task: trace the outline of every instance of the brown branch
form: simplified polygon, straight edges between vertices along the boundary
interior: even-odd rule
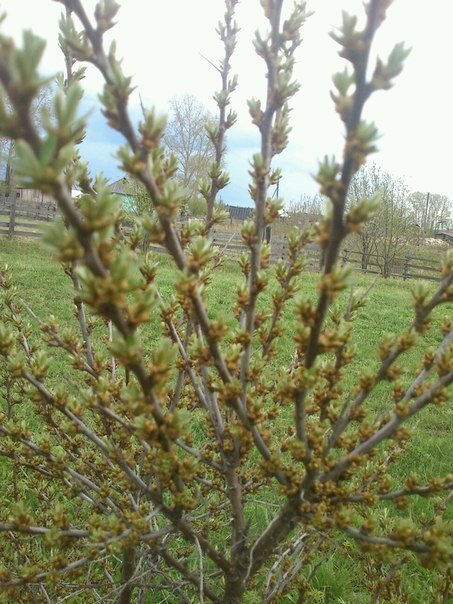
[[[392,437],[401,425],[431,402],[434,397],[441,390],[453,382],[453,371],[451,371],[443,376],[425,392],[416,398],[410,406],[407,413],[403,418],[395,415],[379,430],[340,460],[332,470],[323,474],[320,478],[321,483],[337,479],[350,464],[357,455],[362,456],[374,449],[378,444],[384,440]]]
[[[54,529],[34,525],[24,526],[13,523],[0,523],[0,532],[16,532],[24,534],[37,535],[46,535],[52,532]],[[74,528],[70,528],[66,529],[57,529],[62,536],[73,538],[75,539],[88,537],[90,533],[86,530]]]
[[[54,344],[59,347],[68,352],[74,358],[80,359],[80,355],[79,355],[77,350],[71,347],[68,347],[58,333],[54,331],[49,331],[49,335]],[[97,378],[99,377],[99,373],[93,367],[93,360],[91,355],[91,362],[89,361],[87,355],[87,361],[82,359],[82,366],[84,371],[92,376],[92,377]],[[38,324],[42,329],[45,325],[45,322],[37,316],[35,312],[30,308],[31,307],[22,300],[21,303],[27,311]]]
[[[77,312],[77,317],[80,327],[84,344],[87,362],[90,367],[93,367],[94,361],[90,335],[86,319],[85,309],[83,303],[80,299],[79,294],[81,287],[78,279],[75,273],[75,268],[73,264],[69,269],[69,274],[73,284],[76,295],[74,301]]]
[[[277,111],[280,106],[276,101],[277,91],[276,92],[279,69],[279,59],[281,42],[280,35],[280,23],[282,7],[282,0],[278,0],[272,4],[271,13],[268,17],[271,29],[270,35],[271,39],[271,46],[265,58],[267,69],[267,80],[266,105],[259,128],[261,136],[261,160],[260,173],[256,180],[255,211],[255,241],[250,247],[250,266],[248,278],[248,299],[247,306],[241,317],[241,327],[249,333],[249,341],[245,344],[241,359],[241,371],[240,378],[243,385],[242,397],[244,407],[246,404],[247,378],[252,346],[252,337],[254,332],[256,307],[259,291],[257,284],[257,278],[260,267],[261,249],[265,225],[265,207],[268,191],[272,156],[272,141],[273,125]]]
[[[231,67],[230,62],[235,46],[235,37],[237,30],[236,26],[233,20],[234,10],[238,0],[226,0],[225,24],[219,24],[218,33],[224,45],[224,57],[221,63],[221,68],[214,66],[221,76],[221,95],[225,95],[227,98],[218,101],[219,111],[219,120],[217,128],[217,132],[214,141],[216,166],[220,169],[225,151],[225,134],[228,127],[226,116],[227,99],[229,96],[229,85],[228,78]],[[217,195],[221,188],[218,178],[212,178],[209,194],[206,198],[207,206],[207,211],[205,225],[205,231],[208,236],[212,225],[214,206]],[[204,57],[209,63],[212,64],[209,60]]]
[[[398,499],[403,497],[417,495],[423,497],[428,496],[432,494],[436,494],[440,491],[449,490],[453,490],[453,482],[446,482],[441,487],[428,485],[420,487],[415,487],[411,489],[402,489],[390,492],[377,492],[376,495],[379,500],[391,500]],[[332,499],[332,503],[343,502],[358,502],[367,501],[367,496],[359,494],[343,498],[341,497]]]
[[[213,602],[220,603],[220,599],[216,596],[212,589],[207,585],[205,581],[201,585],[200,577],[191,572],[180,562],[172,556],[165,550],[161,549],[157,553],[166,561],[168,565],[177,570],[191,583],[197,587],[199,591],[202,590],[202,593]]]
[[[404,542],[404,543],[398,541],[387,537],[380,537],[366,534],[352,527],[346,527],[344,531],[358,541],[369,543],[373,545],[380,546],[384,545],[396,549],[403,549],[415,552],[416,553],[427,553],[432,549],[429,545],[423,542],[419,542],[415,541],[411,543]]]
[[[326,456],[348,425],[353,412],[362,405],[366,400],[373,390],[361,390],[347,409],[347,402],[334,427],[325,449],[324,455]],[[440,284],[428,303],[421,309],[417,312],[413,321],[408,330],[408,334],[413,334],[417,329],[429,315],[435,307],[442,303],[444,294],[453,283],[453,273],[445,277]],[[397,343],[389,352],[382,361],[373,379],[374,387],[385,379],[387,372],[404,351]],[[411,386],[410,390],[406,393],[405,398],[429,376],[430,368],[420,373]],[[450,333],[444,341],[440,350],[436,358],[443,352],[453,339],[453,333]]]

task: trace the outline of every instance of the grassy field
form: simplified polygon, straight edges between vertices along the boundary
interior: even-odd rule
[[[38,242],[12,241],[0,237],[0,264],[8,264],[20,293],[37,315],[45,320],[52,313],[62,325],[74,321],[70,301],[70,282],[61,269]],[[398,333],[408,326],[413,315],[411,307],[411,289],[415,284],[396,280],[378,280],[369,295],[366,307],[360,311],[355,326],[353,341],[358,351],[347,386],[353,386],[354,378],[362,368],[377,366],[376,344],[388,333]],[[417,428],[408,450],[393,469],[394,475],[402,476],[416,470],[424,481],[434,476],[450,472],[453,455],[453,440],[451,436],[453,413],[451,406],[428,407],[421,416],[416,418]],[[345,557],[335,556],[317,572],[313,602],[364,603],[369,601],[362,590],[356,570],[357,556]],[[242,276],[234,263],[227,262],[214,279],[207,295],[212,315],[221,313],[232,321],[231,308],[233,301],[232,293]],[[419,340],[417,348],[407,353],[404,358],[403,367],[408,376],[414,373],[419,364],[421,350],[428,346],[435,346],[440,340],[439,327],[444,316],[453,313],[451,306],[438,309],[434,314],[433,329]],[[406,579],[415,602],[427,601],[432,578],[431,574],[414,563],[409,565]],[[292,336],[296,322],[290,305],[285,316],[286,330],[279,343],[278,353],[273,361],[275,372],[292,357]],[[158,281],[163,297],[170,294],[174,277],[174,270],[168,258],[160,255],[161,268]],[[317,275],[312,272],[302,275],[301,288],[304,295],[311,298],[316,296]],[[379,415],[388,407],[387,398],[388,388],[381,387],[369,403]],[[409,511],[394,512],[418,517],[432,507],[432,500],[417,499]],[[51,369],[51,379],[58,381],[64,370],[63,360],[57,355]],[[369,276],[352,275],[352,286],[368,287],[372,281]],[[157,320],[150,326],[146,337],[150,343],[159,337],[160,327]],[[347,292],[339,300],[339,305],[345,305],[347,298]],[[262,304],[266,304],[267,297],[263,296]]]

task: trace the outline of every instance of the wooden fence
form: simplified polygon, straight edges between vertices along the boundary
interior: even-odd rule
[[[226,231],[213,231],[212,236],[214,245],[218,247],[224,252],[230,256],[236,257],[249,250],[243,241],[240,233],[236,232],[234,233]],[[268,241],[271,245],[270,262],[274,263],[281,259],[285,258],[287,251],[287,240],[286,236],[280,235],[271,237],[268,233]],[[304,253],[307,268],[311,270],[320,270],[321,256],[319,249],[316,245],[310,245],[305,248]]]
[[[342,265],[349,264],[356,271],[381,275],[388,277],[397,277],[405,279],[415,279],[432,280],[436,281],[440,279],[440,264],[439,260],[430,258],[410,255],[397,256],[386,262],[382,255],[369,253],[365,254],[359,251],[344,249],[341,254]]]
[[[390,270],[384,270],[383,258],[376,254],[364,254],[359,251],[343,249],[340,256],[342,264],[350,264],[355,271],[408,279],[439,280],[440,276],[439,269],[440,265],[439,261],[431,258],[408,255],[404,255],[393,259]],[[41,237],[45,223],[53,221],[57,214],[56,208],[48,204],[28,204],[21,201],[16,204],[15,196],[0,198],[0,235],[27,237]],[[236,258],[248,250],[239,232],[223,231],[214,230],[212,234],[213,242],[223,253]],[[274,263],[285,257],[287,250],[287,238],[283,235],[271,235],[270,231],[265,234],[271,245],[270,262]],[[304,251],[306,266],[308,270],[319,271],[322,265],[322,259],[321,250],[313,244],[306,247]],[[151,249],[157,253],[166,253],[165,249],[154,244]]]
[[[0,235],[6,235],[11,238],[15,236],[28,237],[41,237],[46,222],[50,222],[54,220],[57,214],[57,210],[52,204],[44,203],[27,203],[22,201],[16,202],[15,192],[13,190],[10,196],[6,197],[0,197]]]
[[[341,261],[343,265],[347,264],[351,265],[354,271],[402,278],[409,279],[440,280],[440,264],[439,260],[416,256],[408,255],[393,258],[390,269],[387,274],[385,264],[382,257],[377,254],[369,254],[347,249],[343,249],[340,255]],[[223,232],[214,231],[212,241],[226,253],[233,256],[238,256],[247,249],[239,233]],[[321,250],[313,244],[306,247],[303,253],[305,257],[306,268],[310,270],[319,271],[322,265],[322,257]],[[271,262],[285,257],[287,249],[287,240],[285,236],[274,236],[271,240]]]

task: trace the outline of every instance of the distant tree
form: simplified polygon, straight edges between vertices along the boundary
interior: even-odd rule
[[[412,192],[407,199],[414,217],[414,221],[422,230],[425,236],[431,236],[433,232],[438,229],[447,228],[453,219],[453,201],[445,195],[417,192]]]
[[[5,137],[0,137],[0,174],[3,185],[2,188],[4,192],[10,189],[13,178],[13,173],[12,164],[15,157],[15,141]],[[38,129],[42,128],[44,114],[49,111],[52,97],[52,90],[51,86],[44,86],[39,91],[31,106],[31,114],[32,120]],[[11,113],[11,106],[3,91],[0,91],[0,95],[2,103],[5,107],[7,112]]]
[[[201,197],[193,197],[188,203],[188,209],[191,216],[196,217],[201,217],[206,216],[207,210],[207,205],[206,200]]]
[[[376,207],[373,218],[357,233],[360,249],[362,253],[362,268],[367,269],[372,255],[382,275],[389,276],[393,270],[397,257],[408,245],[416,240],[419,232],[409,208],[407,201],[409,192],[406,184],[400,179],[395,177],[374,163],[361,167],[352,180],[347,200],[352,208],[365,199],[375,198]]]
[[[211,164],[215,158],[215,148],[206,131],[206,126],[214,126],[214,118],[198,100],[193,95],[187,94],[183,96],[173,98],[170,102],[172,116],[165,131],[164,146],[178,158],[178,168],[177,177],[187,192],[188,200],[198,196],[198,189],[201,182],[208,177]]]
[[[152,201],[148,193],[142,183],[134,179],[129,179],[125,188],[128,194],[132,197],[132,201],[128,206],[128,210],[133,214],[140,216],[147,214],[152,214],[154,211]]]
[[[322,212],[325,202],[320,194],[315,195],[301,194],[299,200],[294,200],[290,201],[286,208],[289,220],[290,223],[296,225],[300,228],[304,229],[314,223],[322,214]]]

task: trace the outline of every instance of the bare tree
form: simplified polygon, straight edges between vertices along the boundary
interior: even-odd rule
[[[188,194],[188,200],[198,197],[198,189],[202,181],[208,177],[211,164],[215,157],[215,147],[207,134],[206,127],[214,124],[214,118],[198,100],[193,95],[187,94],[180,97],[173,98],[170,102],[172,115],[165,132],[164,143],[168,150],[175,154],[178,160],[178,170],[177,175]]]
[[[15,141],[6,137],[0,137],[0,173],[2,178],[4,191],[9,191],[13,180],[13,161],[15,157]],[[48,114],[51,108],[52,92],[52,87],[48,85],[42,87],[34,100],[30,112],[32,121],[38,129],[42,128],[44,111]],[[2,97],[2,101],[7,111],[11,111],[11,105],[8,98],[4,96],[4,91],[0,91]]]
[[[326,207],[326,201],[320,194],[313,195],[301,194],[299,200],[295,201],[295,200],[290,201],[285,208],[288,216],[288,222],[293,225],[295,225],[304,230],[318,221]]]
[[[361,168],[354,177],[351,184],[348,197],[348,202],[352,208],[365,199],[375,199],[376,205],[373,216],[363,228],[357,233],[360,251],[362,252],[362,269],[367,269],[372,257],[383,276],[389,276],[393,270],[396,260],[409,244],[417,242],[417,228],[407,202],[409,191],[404,182],[387,172],[377,165],[372,163]]]
[[[433,231],[448,228],[453,219],[453,200],[444,195],[430,193],[412,192],[408,197],[408,202],[414,217],[414,221],[419,227],[425,236],[431,236]]]

